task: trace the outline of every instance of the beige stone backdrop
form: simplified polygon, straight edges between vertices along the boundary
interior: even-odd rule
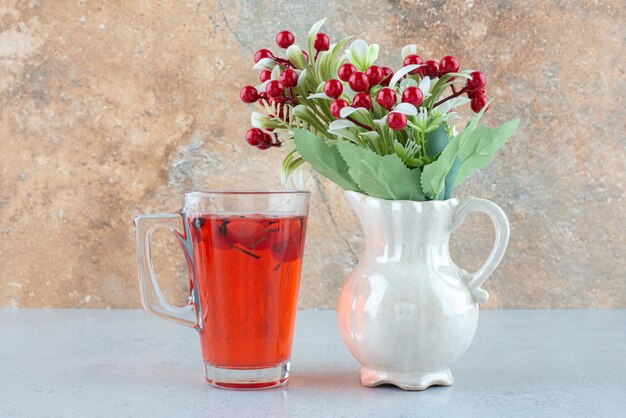
[[[496,201],[510,217],[512,232],[509,250],[501,266],[486,285],[492,296],[488,308],[626,308],[624,176],[624,64],[625,14],[623,1],[471,1],[200,1],[90,1],[0,0],[0,307],[139,307],[131,217],[135,214],[178,210],[184,190],[279,187],[280,152],[260,152],[247,146],[243,139],[251,109],[237,99],[240,86],[256,82],[257,74],[251,69],[253,52],[264,45],[273,48],[276,31],[289,28],[301,43],[312,22],[327,15],[326,31],[333,39],[350,34],[381,44],[381,61],[398,69],[401,46],[416,42],[423,57],[457,56],[465,68],[482,68],[489,78],[488,92],[497,98],[485,120],[495,125],[518,115],[522,120],[519,131],[489,167],[460,186],[456,196],[473,195]],[[361,230],[337,186],[311,175],[307,183],[313,195],[300,298],[300,308],[332,308],[345,275],[356,262],[362,239]],[[455,237],[452,250],[459,265],[477,268],[490,248],[493,232],[487,219],[476,215]],[[185,284],[182,255],[167,234],[158,235],[157,270],[171,300],[184,298]]]

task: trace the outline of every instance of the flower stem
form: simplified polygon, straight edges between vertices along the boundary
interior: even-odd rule
[[[275,57],[272,58],[272,59],[282,66],[289,68],[295,68],[295,67],[291,61],[286,59]]]
[[[289,87],[289,89],[290,95],[293,100],[296,104],[299,104],[294,93],[293,87]]]
[[[433,108],[434,108],[451,99],[459,96],[467,91],[467,87],[465,87],[463,88],[457,92],[435,103],[432,107]]]
[[[346,119],[354,123],[358,126],[367,130],[370,131],[374,130],[373,128],[367,125],[357,121],[354,119],[350,117],[347,117]]]

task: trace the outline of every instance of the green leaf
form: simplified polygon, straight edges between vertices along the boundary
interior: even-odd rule
[[[379,51],[379,45],[377,44],[372,44],[368,46],[368,49],[366,61],[366,67],[368,68],[372,66],[376,61],[378,57]]]
[[[314,127],[317,131],[326,132],[326,128],[320,121],[312,112],[310,109],[303,105],[298,105],[292,109],[293,115],[309,124]]]
[[[321,27],[322,27],[326,20],[326,18],[323,18],[314,23],[310,30],[309,31],[308,36],[314,39],[316,34],[318,33]]]
[[[432,158],[441,153],[448,144],[450,142],[450,138],[446,129],[443,125],[439,125],[436,129],[430,132],[426,136],[426,152],[428,156]]]
[[[349,167],[349,174],[359,187],[367,194],[373,197],[392,200],[407,200],[424,201],[425,197],[420,186],[420,169],[412,170],[405,166],[396,154],[381,156],[368,149],[359,146],[346,141],[340,141],[337,146],[341,155]]]
[[[309,61],[313,67],[315,56],[314,41],[317,34],[327,19],[325,18],[314,23],[309,32],[308,37]]]
[[[291,62],[295,65],[297,69],[304,70],[307,68],[307,62],[305,57],[301,49],[296,45],[292,45],[288,47],[286,52],[287,56]]]
[[[331,54],[324,54],[319,60],[319,74],[322,80],[328,80],[333,78],[332,69],[333,58]]]
[[[514,119],[503,124],[496,128],[489,128],[484,125],[477,128],[461,145],[458,154],[461,160],[459,172],[455,182],[455,187],[459,184],[473,172],[482,168],[489,164],[493,156],[513,134],[519,125],[519,119]]]
[[[426,196],[435,199],[439,197],[445,186],[445,181],[448,174],[452,168],[460,148],[461,144],[464,144],[476,128],[479,121],[487,107],[486,105],[467,126],[464,130],[452,139],[444,149],[438,159],[424,167],[421,178],[422,189]]]
[[[450,170],[446,176],[444,190],[440,193],[439,200],[446,200],[452,197],[452,194],[455,186],[455,182],[458,174],[461,163],[460,157],[456,157]]]
[[[317,172],[335,183],[345,190],[361,191],[348,173],[349,167],[340,155],[336,145],[330,145],[307,130],[299,129],[294,129],[294,141],[297,150],[304,160],[308,162]]]
[[[298,168],[305,162],[302,158],[298,156],[297,152],[298,151],[294,149],[287,154],[284,159],[282,164],[281,171],[281,182],[285,188],[289,188],[291,181],[291,177]]]
[[[422,173],[421,179],[422,189],[426,196],[434,199],[438,198],[445,186],[445,179],[453,164],[459,148],[459,134],[447,145],[437,160],[425,166]]]
[[[402,48],[401,52],[401,56],[403,60],[409,55],[418,53],[418,50],[417,45],[413,44],[407,44]]]

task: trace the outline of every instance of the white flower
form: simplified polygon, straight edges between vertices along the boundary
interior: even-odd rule
[[[258,70],[273,70],[276,65],[277,65],[276,61],[271,58],[261,58],[253,67],[253,69]]]
[[[422,92],[424,95],[424,97],[427,97],[427,95],[430,95],[431,82],[430,77],[426,76],[424,77],[423,77],[419,84],[419,88]]]
[[[411,64],[413,65],[408,65],[398,70],[391,79],[388,87],[392,89],[394,89],[395,86],[398,81],[407,74],[424,65],[415,65]]]
[[[266,86],[271,80],[267,80],[256,86],[257,91],[260,92],[265,92]]]
[[[324,93],[316,93],[308,96],[307,99],[320,99],[335,100]]]
[[[415,125],[419,130],[424,131],[426,128],[428,124],[429,115],[427,109],[423,107],[419,109],[418,113],[415,118]]]
[[[356,127],[356,123],[355,125],[352,121],[345,119],[339,119],[334,121],[329,125],[328,132],[333,133],[339,130],[354,127]]]
[[[355,133],[349,130],[349,128],[356,127],[357,125],[350,121],[345,119],[341,119],[333,121],[329,126],[328,132],[340,138],[343,137],[354,141],[358,138]]]
[[[468,103],[471,101],[469,98],[461,96],[448,100],[432,109],[433,115],[446,115],[450,110]]]
[[[417,46],[414,44],[408,44],[403,47],[401,51],[401,55],[403,60],[409,55],[416,55],[417,53]]]
[[[407,79],[403,79],[400,83],[400,94],[402,94],[406,88],[411,87],[418,87],[418,83],[415,79],[411,78],[405,78]]]
[[[359,111],[366,113],[368,113],[368,110],[364,108],[356,108],[348,106],[346,107],[345,107],[340,110],[340,114],[341,118],[346,118],[352,114]]]
[[[346,54],[351,63],[360,71],[364,72],[368,68],[374,64],[378,57],[379,49],[379,44],[374,44],[368,45],[366,41],[359,39],[353,41],[346,53]]]
[[[270,117],[264,114],[257,112],[253,112],[251,116],[251,125],[256,128],[266,129],[269,128],[273,127],[272,124]]]
[[[357,93],[350,88],[349,85],[345,84],[343,90],[343,94],[347,96],[351,101]]]
[[[392,111],[404,114],[408,116],[416,116],[417,114],[417,108],[413,105],[409,103],[400,103],[394,107]]]

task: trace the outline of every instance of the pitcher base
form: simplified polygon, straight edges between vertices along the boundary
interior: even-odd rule
[[[405,390],[412,390],[416,391],[423,390],[431,386],[450,386],[455,382],[450,369],[445,369],[436,371],[424,372],[405,372],[376,370],[362,367],[360,372],[361,382],[364,386],[373,387],[383,384],[391,384]]]
[[[279,387],[287,384],[289,375],[289,370],[290,362],[288,361],[271,367],[265,368],[226,368],[204,363],[205,373],[205,377],[208,383],[219,388],[235,390],[248,390],[265,389]]]

